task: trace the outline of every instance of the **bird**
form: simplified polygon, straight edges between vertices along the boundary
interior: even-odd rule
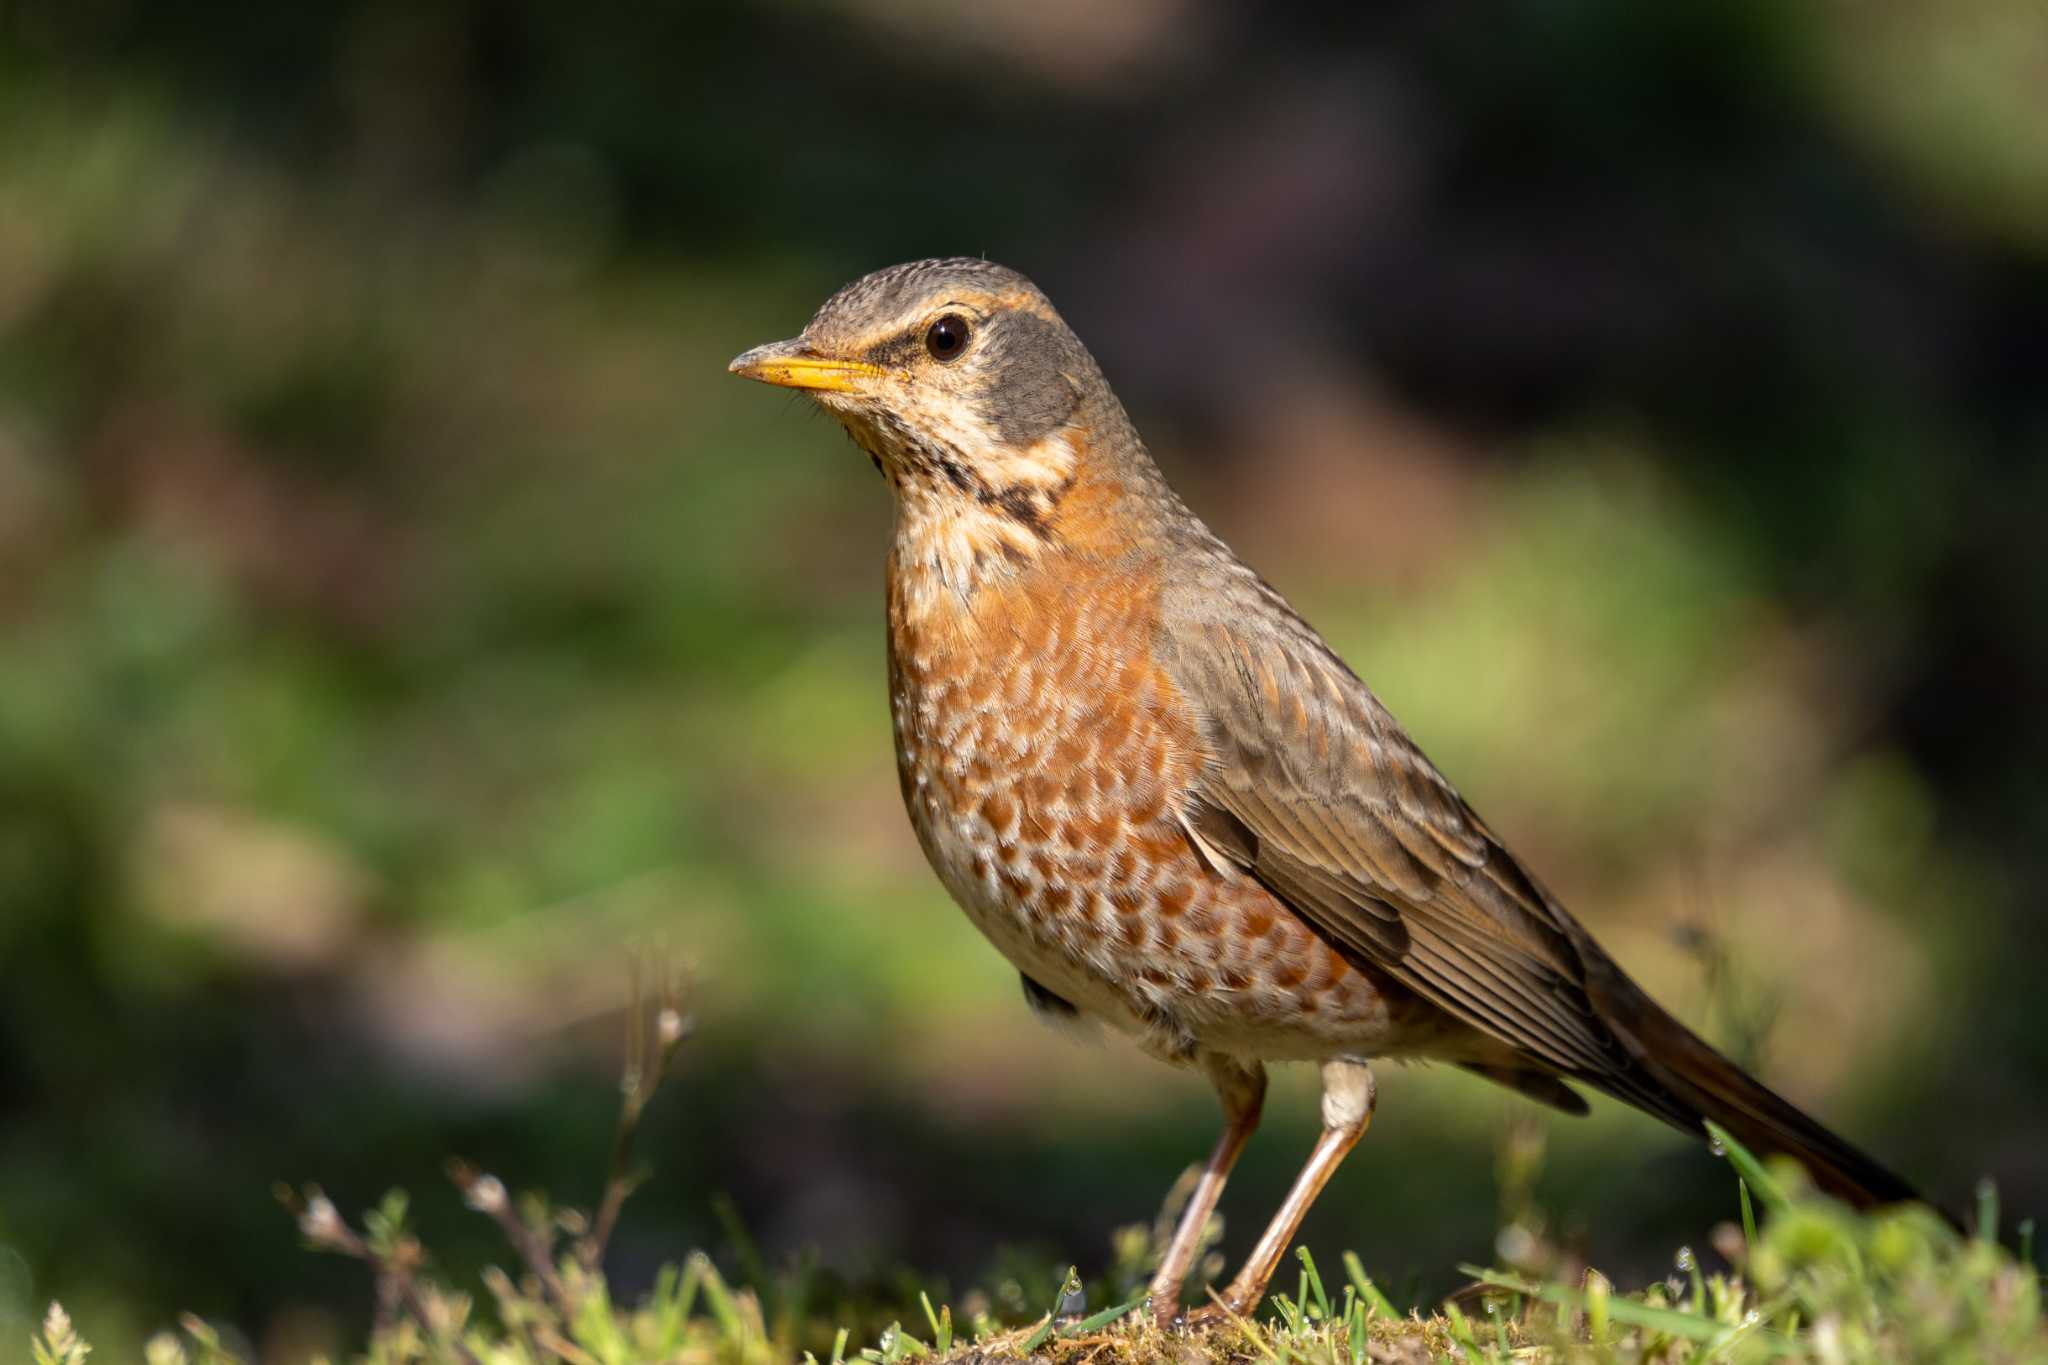
[[[892,488],[895,514],[885,573],[889,702],[901,795],[926,860],[967,916],[1020,973],[1026,1001],[1045,1015],[1094,1020],[1132,1038],[1145,1053],[1208,1078],[1225,1120],[1149,1283],[1151,1311],[1162,1326],[1194,1326],[1253,1311],[1310,1206],[1370,1124],[1377,1098],[1373,1061],[1448,1062],[1570,1115],[1589,1111],[1579,1086],[1605,1093],[1698,1138],[1709,1119],[1755,1150],[1795,1157],[1821,1187],[1860,1207],[1914,1200],[1913,1187],[1731,1062],[1651,999],[1484,822],[1369,688],[1280,593],[1243,562],[1171,489],[1089,350],[1024,274],[975,257],[920,260],[876,271],[834,292],[796,337],[743,352],[730,372],[809,395],[839,422]],[[1183,1312],[1183,1286],[1231,1170],[1261,1118],[1269,1063],[1319,1064],[1321,1131],[1296,1181],[1240,1269],[1214,1302]]]

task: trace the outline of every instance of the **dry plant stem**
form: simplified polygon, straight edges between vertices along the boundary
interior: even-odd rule
[[[504,1232],[560,1311],[566,1316],[575,1312],[576,1300],[562,1279],[542,1238],[507,1204],[494,1215]]]
[[[608,1181],[591,1235],[583,1240],[578,1249],[579,1260],[588,1269],[595,1270],[600,1264],[624,1203],[640,1183],[637,1178],[623,1173],[614,1172]]]
[[[500,1320],[504,1324],[507,1334],[525,1347],[529,1356],[537,1358],[540,1354],[537,1342],[519,1307],[517,1292],[508,1275],[499,1266],[486,1266],[481,1276],[497,1304]]]
[[[427,1308],[416,1281],[409,1271],[399,1272],[399,1293],[413,1317],[425,1329],[431,1324]],[[481,1361],[469,1348],[458,1333],[450,1335],[448,1343],[452,1351],[464,1365],[482,1365]]]
[[[661,1086],[679,1049],[694,1030],[694,1020],[680,1010],[680,985],[665,963],[656,964],[661,981],[661,1004],[654,1016],[654,1039],[650,1056],[646,1013],[642,1007],[643,989],[641,960],[633,959],[632,1007],[628,1011],[627,1057],[621,1084],[622,1099],[604,1193],[590,1234],[578,1246],[579,1261],[589,1270],[599,1267],[624,1203],[641,1181],[629,1168],[632,1145],[644,1110]]]
[[[303,1230],[312,1244],[362,1261],[371,1267],[376,1278],[377,1305],[375,1327],[380,1333],[394,1326],[400,1306],[425,1330],[431,1331],[432,1317],[411,1265],[395,1258],[379,1255],[366,1240],[335,1213],[331,1204],[316,1188],[304,1202],[291,1190],[279,1191],[298,1217]],[[449,1337],[449,1347],[464,1365],[483,1365],[458,1334]]]
[[[543,1329],[539,1334],[540,1345],[550,1353],[570,1365],[599,1365],[596,1359],[551,1329]]]
[[[561,1313],[566,1317],[575,1311],[576,1302],[552,1261],[549,1248],[540,1236],[521,1219],[496,1177],[478,1171],[466,1162],[453,1159],[448,1166],[448,1174],[471,1206],[492,1217]]]
[[[650,1020],[645,1010],[641,962],[633,961],[633,1005],[630,1011],[620,1117],[614,1139],[608,1180],[595,1224],[576,1247],[578,1265],[596,1271],[624,1204],[639,1181],[627,1167],[641,1117],[695,1023],[680,1010],[680,984],[664,963],[658,968],[662,1003]],[[417,1243],[405,1236],[385,1255],[345,1222],[317,1187],[308,1187],[304,1196],[285,1186],[277,1190],[311,1244],[366,1262],[376,1275],[376,1330],[381,1334],[395,1327],[402,1313],[411,1315],[423,1330],[433,1333],[435,1317],[413,1271],[421,1258]],[[448,1173],[471,1208],[492,1217],[564,1321],[576,1314],[581,1296],[566,1283],[553,1255],[553,1239],[522,1220],[500,1179],[458,1159],[448,1162]],[[590,1361],[590,1357],[543,1324],[530,1329],[509,1306],[514,1291],[501,1271],[485,1275],[510,1332],[568,1362]],[[450,1334],[449,1346],[462,1365],[483,1365],[458,1334]]]
[[[382,1337],[394,1329],[403,1306],[403,1301],[397,1277],[385,1271],[383,1266],[373,1264],[375,1279],[375,1307],[372,1326],[373,1339]]]

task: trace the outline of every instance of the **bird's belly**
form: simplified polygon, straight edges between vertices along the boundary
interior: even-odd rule
[[[1019,971],[1080,1011],[1127,1033],[1143,1036],[1147,1025],[1129,995],[1086,949],[1086,929],[1073,917],[1046,915],[1044,891],[1006,885],[994,872],[983,830],[972,819],[922,818],[913,810],[913,820],[929,862],[950,894],[985,938]]]
[[[1409,1053],[1434,1013],[1385,978],[1355,966],[1249,877],[1212,868],[1196,851],[1175,813],[1201,761],[1188,727],[1180,726],[1143,664],[1098,647],[1031,657],[906,657],[900,642],[892,656],[892,706],[903,795],[922,847],[939,878],[983,934],[1022,972],[1078,1008],[1133,1036],[1154,1054],[1183,1060],[1203,1049],[1274,1059]],[[1086,640],[1082,625],[1060,633]]]
[[[1045,840],[1005,838],[981,809],[988,802],[957,803],[949,785],[934,781],[912,809],[912,820],[934,871],[977,928],[1018,970],[1083,1012],[1135,1037],[1148,1052],[1183,1061],[1199,1048],[1271,1060],[1416,1053],[1434,1014],[1391,983],[1360,971],[1248,878],[1218,876],[1201,862],[1176,824],[1132,830],[1127,820],[1101,815],[1080,818],[1118,827],[1121,836],[1107,844],[1091,841],[1068,821],[1050,822]]]

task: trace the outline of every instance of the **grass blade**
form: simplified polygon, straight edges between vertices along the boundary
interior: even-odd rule
[[[1977,1219],[1976,1236],[1988,1242],[1996,1242],[1998,1237],[2000,1214],[1998,1194],[1995,1182],[1987,1177],[1979,1181],[1976,1191],[1977,1201]]]
[[[1303,1298],[1304,1306],[1313,1305],[1316,1317],[1321,1320],[1328,1320],[1330,1316],[1330,1305],[1319,1273],[1309,1249],[1305,1246],[1297,1248],[1297,1255],[1302,1265],[1306,1282]]]
[[[1727,1325],[1669,1309],[1657,1308],[1618,1296],[1606,1296],[1604,1307],[1608,1319],[1690,1341],[1703,1343],[1717,1340],[1731,1330]],[[1558,1284],[1539,1284],[1499,1272],[1463,1265],[1459,1271],[1485,1284],[1517,1292],[1577,1311],[1589,1311],[1588,1296]],[[1774,1349],[1789,1348],[1791,1344],[1760,1330],[1757,1335]]]
[[[1053,1335],[1055,1319],[1049,1312],[1035,1331],[1021,1344],[1020,1350],[1022,1354],[1029,1355]]]
[[[1120,1305],[1106,1309],[1081,1320],[1061,1332],[1061,1336],[1079,1336],[1098,1330],[1118,1321],[1142,1305],[1145,1297],[1143,1293]]]
[[[1349,1281],[1371,1312],[1392,1321],[1399,1321],[1404,1315],[1397,1311],[1392,1303],[1364,1271],[1362,1263],[1354,1252],[1346,1251],[1342,1256]]]
[[[952,1324],[949,1304],[942,1314],[935,1311],[928,1293],[920,1291],[920,1301],[933,1333],[935,1348],[938,1354],[946,1354],[950,1349],[952,1341]]]
[[[1789,1197],[1777,1180],[1768,1173],[1756,1157],[1719,1125],[1709,1120],[1704,1124],[1714,1144],[1723,1150],[1743,1181],[1749,1185],[1769,1212],[1779,1213],[1789,1206]]]

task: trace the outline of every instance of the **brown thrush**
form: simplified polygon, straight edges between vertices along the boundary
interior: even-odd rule
[[[1709,1118],[1756,1148],[1798,1157],[1823,1186],[1860,1204],[1911,1199],[1909,1185],[1729,1062],[1652,1001],[1508,850],[1317,632],[1195,516],[1166,484],[1088,351],[1024,276],[977,259],[911,262],[864,277],[831,297],[796,339],[752,349],[731,362],[735,374],[812,393],[866,451],[894,490],[897,513],[887,572],[890,693],[902,794],[926,858],[974,923],[1020,971],[1034,1007],[1106,1020],[1164,1062],[1201,1069],[1220,1095],[1227,1122],[1152,1283],[1154,1312],[1171,1321],[1202,1229],[1260,1113],[1268,1060],[1321,1063],[1323,1132],[1294,1187],[1221,1301],[1237,1314],[1254,1307],[1309,1205],[1368,1125],[1375,1102],[1371,1058],[1444,1059],[1573,1115],[1587,1111],[1571,1080],[1608,1093],[1698,1137]]]

